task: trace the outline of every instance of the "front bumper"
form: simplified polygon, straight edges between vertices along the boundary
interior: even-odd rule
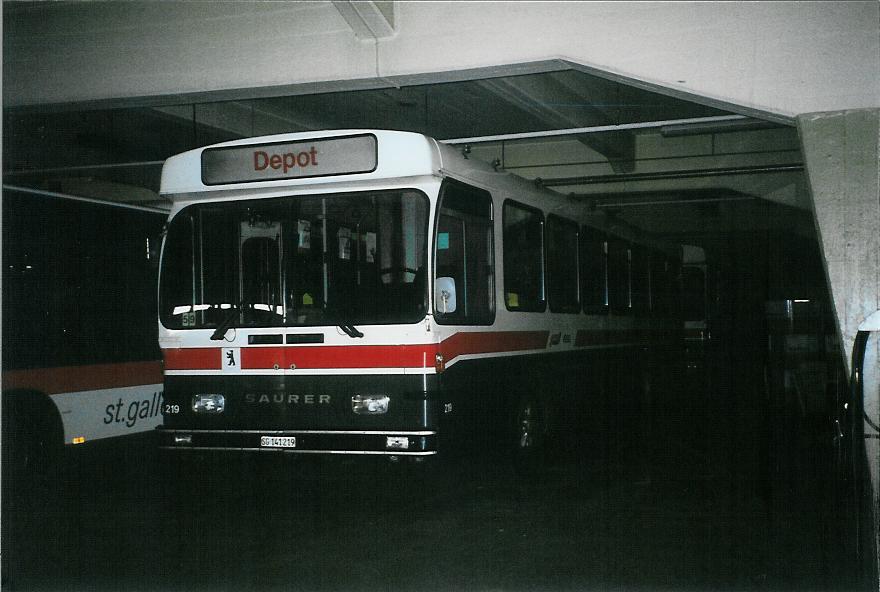
[[[160,448],[174,450],[198,450],[270,452],[296,454],[407,456],[430,456],[437,453],[435,431],[384,431],[326,430],[248,430],[172,429],[160,428]],[[266,438],[271,441],[273,445],[265,445]],[[283,447],[277,444],[283,440]]]

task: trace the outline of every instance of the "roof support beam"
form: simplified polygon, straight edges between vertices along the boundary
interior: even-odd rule
[[[506,103],[547,123],[548,127],[572,127],[578,123],[569,112],[557,105],[570,104],[583,101],[582,97],[576,92],[550,77],[538,83],[525,80],[488,79],[478,83],[481,88],[490,92]],[[625,130],[615,130],[605,135],[599,136],[578,137],[578,140],[605,157],[616,172],[629,172],[633,170],[635,144],[633,136]],[[591,101],[584,103],[587,118],[606,121],[613,115],[612,110],[601,105],[615,102],[603,92],[614,88],[614,84],[599,91],[600,97],[591,97]]]
[[[447,144],[470,144],[561,136],[578,135],[624,130],[649,129],[661,128],[674,125],[681,126],[721,123],[735,121],[747,120],[747,116],[737,115],[725,115],[717,116],[671,120],[637,122],[586,127],[570,128],[530,132],[503,134],[496,135],[446,139],[441,141]]]
[[[332,0],[333,4],[351,28],[358,39],[364,40],[389,38],[395,35],[395,1],[389,0],[374,0],[366,1],[344,0]]]
[[[628,173],[543,179],[536,180],[542,187],[551,187],[600,184],[639,181],[647,181],[670,179],[683,179],[701,177],[715,177],[733,175],[747,175],[788,172],[799,172],[803,170],[803,165],[796,163],[786,164],[758,165],[716,168],[681,170],[673,170],[639,173]]]

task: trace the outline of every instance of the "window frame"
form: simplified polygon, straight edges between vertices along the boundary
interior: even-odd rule
[[[181,216],[189,216],[192,220],[192,214],[201,208],[229,204],[234,208],[243,208],[242,204],[280,202],[291,199],[318,198],[324,197],[336,199],[350,197],[362,197],[389,193],[410,194],[416,199],[424,210],[424,221],[420,228],[425,237],[425,245],[420,256],[426,275],[430,253],[428,244],[430,228],[431,202],[425,191],[414,186],[374,189],[350,189],[325,193],[317,192],[304,194],[288,193],[271,198],[250,197],[226,201],[222,200],[198,201],[187,205],[176,212],[167,221],[165,237],[162,246],[162,260],[166,259],[167,239],[173,225],[177,223]],[[169,281],[167,274],[167,265],[164,261],[160,266],[157,292],[159,309],[158,314],[159,322],[165,329],[174,331],[207,330],[216,328],[217,324],[208,322],[198,326],[175,326],[167,321],[172,316],[164,306],[165,283]],[[286,298],[284,302],[285,310],[284,321],[272,324],[259,324],[233,325],[240,329],[290,328],[309,327],[326,327],[334,325],[332,321],[322,318],[314,322],[310,321],[300,323],[290,321],[289,308]],[[390,320],[368,319],[372,322],[363,322],[359,320],[354,324],[384,325],[414,325],[423,321],[428,313],[428,281],[425,281],[420,314],[404,318],[397,318]],[[327,261],[330,267],[339,261],[335,258]],[[240,279],[236,274],[235,288],[239,289]],[[291,270],[285,268],[285,283]],[[290,257],[289,251],[284,258]]]
[[[621,237],[613,235],[609,235],[607,240],[608,246],[608,294],[609,308],[612,314],[622,316],[631,315],[633,311],[632,300],[632,258],[631,253],[632,249],[631,242]],[[624,254],[626,283],[626,294],[623,302],[616,302],[617,292],[617,281],[618,277],[612,251],[618,247],[621,248]]]
[[[545,312],[547,308],[546,256],[545,239],[545,230],[546,222],[544,212],[539,208],[508,198],[502,203],[502,244],[501,249],[503,262],[502,267],[502,290],[505,309],[511,312]],[[516,307],[511,308],[507,296],[507,276],[506,272],[507,260],[505,246],[508,206],[539,215],[540,221],[540,257],[541,271],[539,275],[540,283],[540,300],[538,306],[528,308]]]
[[[496,257],[495,220],[496,216],[494,199],[492,193],[488,190],[451,177],[445,177],[439,190],[435,209],[431,240],[431,263],[432,269],[430,286],[431,302],[431,312],[435,322],[439,325],[450,326],[489,326],[494,324],[497,314],[497,283],[498,271]],[[434,300],[435,286],[438,268],[438,247],[437,243],[442,212],[445,193],[452,187],[459,187],[465,191],[484,195],[488,201],[489,213],[488,223],[491,243],[488,250],[491,257],[490,263],[493,273],[491,284],[488,295],[489,299],[490,314],[485,317],[474,320],[473,315],[463,319],[444,319],[441,313],[437,313],[437,304]]]
[[[578,314],[581,310],[581,281],[580,258],[580,226],[573,220],[551,213],[546,216],[544,240],[546,259],[544,267],[545,279],[545,297],[549,309],[551,313]],[[553,239],[554,231],[562,230],[566,228],[574,230],[575,246],[574,277],[576,291],[574,303],[554,304],[554,284],[551,261],[551,252],[548,245]]]
[[[651,272],[650,249],[644,245],[630,241],[629,245],[630,269],[630,309],[636,314],[648,314],[651,309]]]
[[[609,255],[608,251],[609,235],[604,231],[598,228],[586,225],[580,225],[578,252],[580,268],[580,284],[582,308],[584,313],[594,315],[598,314],[607,315],[610,309],[609,264]],[[587,282],[592,281],[592,276],[586,272],[586,267],[590,264],[585,252],[587,241],[587,237],[599,239],[602,244],[602,276],[604,299],[603,304],[588,303],[586,299],[587,289]]]

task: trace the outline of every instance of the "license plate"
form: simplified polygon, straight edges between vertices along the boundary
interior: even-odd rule
[[[260,445],[261,447],[276,448],[296,448],[296,438],[291,436],[285,436],[281,437],[277,436],[261,436]]]

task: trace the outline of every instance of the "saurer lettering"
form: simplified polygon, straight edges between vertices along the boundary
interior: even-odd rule
[[[329,404],[332,396],[324,394],[320,395],[308,394],[304,395],[279,393],[269,394],[246,393],[245,397],[246,403],[260,403],[267,404],[271,403],[280,404],[294,404],[292,405],[303,404],[309,405],[318,404]]]
[[[302,151],[298,153],[290,152],[282,154],[270,154],[264,151],[255,151],[253,155],[254,159],[254,171],[261,171],[271,168],[275,170],[282,170],[285,174],[291,169],[298,167],[302,169],[312,166],[317,166],[317,149],[313,146],[307,151]]]

